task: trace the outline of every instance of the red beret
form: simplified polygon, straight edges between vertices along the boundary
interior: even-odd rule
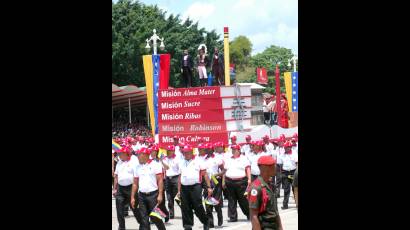
[[[231,145],[231,149],[241,150],[240,149],[240,145]]]
[[[189,144],[185,145],[182,149],[183,152],[188,152],[193,150],[191,145],[187,145]]]
[[[258,160],[258,165],[273,165],[277,162],[275,160],[272,156],[268,155],[264,155],[266,156],[261,156]]]
[[[251,136],[249,135],[248,134],[245,138],[247,141],[248,139],[251,140]]]
[[[171,151],[175,151],[175,146],[171,145],[168,145],[166,149],[166,150]]]

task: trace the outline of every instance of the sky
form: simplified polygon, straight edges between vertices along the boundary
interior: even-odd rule
[[[229,26],[229,37],[231,42],[238,35],[243,35],[249,38],[253,45],[252,55],[259,53],[271,45],[276,45],[291,49],[294,54],[298,54],[298,0],[201,0],[139,0],[148,5],[158,5],[158,7],[168,12],[167,15],[172,14],[180,14],[182,19],[191,18],[194,22],[198,21],[199,26],[210,30],[215,29],[217,33],[221,35],[221,39],[223,39],[223,27]]]

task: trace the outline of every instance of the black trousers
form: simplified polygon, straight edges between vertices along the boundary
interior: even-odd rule
[[[293,180],[288,177],[289,175],[292,176],[294,175],[295,170],[290,170],[292,171],[282,171],[282,177],[284,193],[283,206],[285,206],[285,208],[288,204],[290,193],[290,192],[292,185]]]
[[[223,221],[222,208],[222,201],[223,203],[222,196],[222,178],[218,178],[220,179],[217,179],[218,183],[216,186],[212,179],[211,182],[211,186],[213,190],[212,197],[213,197],[219,201],[219,204],[215,206],[207,205],[205,205],[206,212],[210,225],[214,225],[213,215],[212,212],[215,207],[215,211],[217,212],[218,222],[222,223]],[[205,199],[209,197],[208,196],[207,190],[204,190],[203,195]]]
[[[125,228],[125,207],[127,203],[131,208],[130,204],[131,200],[131,195],[132,185],[126,186],[124,186],[118,185],[118,189],[117,193],[115,197],[116,199],[116,203],[117,219],[119,224],[119,228],[120,230],[124,230]],[[138,223],[141,223],[142,219],[142,218],[138,209],[131,209]],[[135,204],[137,207],[138,199],[138,195],[136,195],[136,204]]]
[[[155,217],[150,217],[149,215],[157,204],[158,190],[157,190],[150,193],[146,194],[139,192],[139,209],[142,219],[139,229],[142,230],[151,230],[149,220],[151,218],[151,221],[156,225],[157,229],[162,230],[166,229],[164,224],[161,219]]]
[[[271,113],[267,112],[262,113],[264,114],[264,124],[266,124],[267,125],[270,119],[270,114]]]
[[[187,87],[192,87],[192,72],[190,68],[188,67],[183,67],[183,74],[182,74],[185,86],[185,87],[189,88]]]
[[[270,124],[271,126],[279,124],[278,123],[278,121],[277,112],[272,112],[271,115],[270,120]]]
[[[228,216],[230,220],[237,220],[237,204],[238,202],[241,209],[245,216],[249,217],[249,206],[247,198],[244,194],[246,190],[247,186],[247,179],[246,177],[240,180],[231,180],[227,178],[225,183],[229,193],[228,202]]]
[[[280,195],[280,190],[282,182],[282,164],[277,164],[276,167],[275,185],[276,198],[277,197],[281,196]]]
[[[181,184],[181,206],[183,225],[184,229],[190,229],[194,226],[193,209],[195,212],[195,214],[203,225],[208,225],[208,218],[205,212],[204,207],[202,203],[202,188],[201,184],[197,184],[191,185],[186,186]]]
[[[172,177],[166,177],[165,182],[165,188],[167,196],[169,213],[171,219],[172,218],[174,217],[175,210],[174,209],[174,200],[178,191],[178,179],[179,175]]]
[[[170,216],[170,214],[167,208],[166,209],[165,200],[166,198],[165,193],[165,189],[163,189],[163,193],[162,194],[163,200],[158,206],[166,215],[165,221],[167,222]],[[164,178],[163,184],[165,185],[165,180]]]

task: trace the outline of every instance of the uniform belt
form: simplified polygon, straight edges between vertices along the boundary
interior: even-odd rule
[[[236,181],[242,180],[247,177],[235,178],[231,178],[227,177],[225,178],[229,180]]]
[[[157,190],[154,191],[146,193],[140,191],[139,193],[140,193],[147,196],[153,195],[155,193],[159,191]]]
[[[126,188],[127,187],[128,187],[132,186],[132,182],[130,185],[123,186],[123,185],[118,184],[118,186]]]
[[[179,177],[181,175],[177,175],[173,176],[167,176],[167,178],[173,179],[171,178]]]

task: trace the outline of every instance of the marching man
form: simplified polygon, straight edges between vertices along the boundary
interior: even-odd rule
[[[269,178],[273,177],[276,173],[275,164],[275,160],[271,156],[267,155],[268,156],[263,156],[258,159],[258,166],[260,169],[260,175],[257,179],[252,182],[250,189],[250,194],[248,194],[250,213],[250,217],[252,224],[252,230],[283,230],[280,217],[278,212],[277,207],[275,196],[275,192],[269,184]]]
[[[193,213],[193,209],[196,215],[203,225],[203,230],[209,230],[209,225],[208,218],[205,212],[204,207],[202,203],[202,190],[201,181],[204,177],[208,188],[208,196],[211,196],[213,191],[210,184],[210,180],[206,172],[204,165],[193,156],[193,148],[189,145],[185,145],[182,150],[184,155],[184,159],[180,161],[179,167],[180,173],[178,191],[181,197],[181,206],[183,226],[184,230],[191,230],[194,224]]]
[[[285,152],[281,157],[283,162],[282,169],[282,175],[284,194],[283,204],[282,209],[288,209],[288,204],[290,193],[291,187],[293,180],[293,176],[297,167],[298,160],[298,156],[297,153],[293,153],[292,150],[292,144],[289,140],[284,144]]]
[[[131,208],[136,208],[137,204],[141,215],[140,230],[150,230],[149,215],[154,209],[157,205],[162,203],[164,198],[162,197],[163,191],[163,183],[162,168],[161,164],[150,159],[149,160],[150,152],[148,149],[143,149],[139,151],[139,159],[140,165],[134,169],[134,179],[132,187],[131,202]],[[151,217],[151,221],[155,224],[158,229],[162,230],[166,229],[164,224],[161,219],[155,217]],[[135,196],[138,190],[138,202],[135,201]]]
[[[167,145],[167,155],[162,162],[163,165],[166,171],[166,176],[165,185],[167,196],[169,213],[170,215],[169,219],[174,219],[174,200],[178,192],[178,179],[180,174],[179,171],[179,167],[178,163],[179,161],[176,157],[175,152],[175,148],[173,145],[169,145],[168,147]]]

